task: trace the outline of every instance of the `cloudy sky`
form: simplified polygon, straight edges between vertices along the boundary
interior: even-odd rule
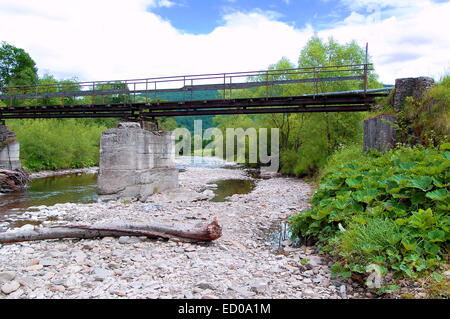
[[[218,0],[212,1],[198,0],[0,0],[0,40],[26,50],[36,62],[40,75],[48,73],[59,79],[76,78],[81,81],[141,78],[172,75],[261,70],[285,57],[296,65],[301,50],[314,33],[326,41],[331,36],[343,44],[355,39],[362,47],[368,42],[370,54],[381,81],[387,84],[394,83],[395,78],[427,75],[438,79],[444,74],[450,72],[450,1],[436,0]]]

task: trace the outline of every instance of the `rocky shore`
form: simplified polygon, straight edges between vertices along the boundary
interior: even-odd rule
[[[195,244],[135,237],[50,240],[0,245],[0,299],[37,298],[241,298],[365,298],[374,297],[359,285],[332,280],[329,268],[332,264],[310,247],[292,247],[289,240],[281,240],[276,244],[283,248],[282,254],[274,251],[274,242],[270,240],[279,225],[288,217],[306,208],[310,194],[310,186],[300,179],[279,177],[255,180],[255,189],[250,193],[230,196],[226,202],[211,202],[216,186],[213,181],[228,179],[253,179],[243,169],[234,169],[198,167],[184,169],[179,175],[180,189],[151,196],[145,203],[122,201],[101,202],[92,204],[59,204],[49,207],[43,206],[35,207],[22,215],[22,219],[29,219],[42,226],[72,223],[88,224],[96,222],[129,221],[153,221],[160,222],[209,221],[216,217],[223,228],[223,236],[217,240],[207,244]],[[27,224],[21,227],[29,228],[35,226]]]

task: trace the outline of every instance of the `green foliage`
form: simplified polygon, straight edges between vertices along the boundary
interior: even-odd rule
[[[36,83],[38,78],[35,63],[28,54],[23,49],[17,48],[3,41],[0,50],[0,88],[4,88],[8,86],[15,86],[32,85]]]
[[[291,114],[273,114],[248,116],[244,115],[234,116],[216,116],[215,121],[222,127],[238,127],[243,124],[252,123],[253,127],[259,128],[264,127],[268,128],[275,127],[280,129],[280,169],[282,173],[300,176],[310,176],[318,172],[326,162],[328,157],[337,150],[347,145],[358,143],[362,140],[362,121],[364,113],[313,113]],[[298,62],[298,67],[329,66],[347,64],[360,64],[365,62],[365,51],[354,42],[342,45],[331,38],[326,43],[317,37],[312,37],[301,52]],[[313,85],[309,83],[297,83],[276,87],[270,91],[269,95],[280,96],[289,96],[313,93]],[[338,82],[320,82],[318,86],[319,93],[362,89],[362,81],[342,81]],[[251,89],[239,90],[233,90],[233,97],[237,98],[250,97],[263,97],[267,94],[265,86]],[[278,63],[271,65],[269,69],[281,71],[297,67],[284,57]],[[280,74],[267,80],[293,79],[311,76],[279,72]],[[368,82],[368,88],[382,87],[377,81],[377,75],[369,71]],[[357,75],[347,71],[318,74],[322,77],[337,76],[348,76]],[[262,77],[249,79],[249,81],[266,81],[266,77]]]
[[[97,165],[99,157],[99,145],[101,132],[108,127],[94,123],[84,122],[74,119],[67,119],[61,120],[57,119],[41,120],[36,119],[34,120],[14,120],[8,121],[8,125],[16,134],[18,140],[21,144],[21,150],[20,155],[23,162],[23,166],[32,171],[45,170],[52,170],[66,168],[76,168]]]
[[[410,146],[419,144],[428,147],[436,147],[450,139],[450,111],[449,107],[450,103],[450,75],[446,75],[441,81],[427,91],[422,99],[414,99],[411,97],[407,97],[401,110],[397,112],[393,110],[393,103],[394,89],[388,97],[380,100],[376,114],[387,114],[396,116],[398,119],[395,126],[399,143]]]
[[[338,152],[331,157],[321,179],[320,184],[312,199],[313,208],[307,210],[290,218],[290,226],[294,236],[315,238],[323,248],[331,251],[354,269],[359,264],[361,270],[371,264],[376,264],[399,273],[412,277],[423,271],[435,269],[448,255],[450,232],[450,200],[449,185],[450,161],[449,142],[442,145],[440,150],[419,148],[401,148],[385,153],[376,152],[358,153],[354,147]]]

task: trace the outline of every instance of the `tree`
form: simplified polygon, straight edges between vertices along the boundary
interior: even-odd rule
[[[328,157],[340,147],[360,142],[362,135],[362,125],[363,113],[288,113],[284,114],[269,114],[252,116],[242,115],[232,117],[222,116],[216,116],[215,122],[223,127],[237,127],[251,119],[257,127],[279,128],[280,163],[282,172],[298,175],[312,174],[325,164]],[[365,50],[354,41],[346,44],[340,44],[331,37],[326,43],[317,37],[312,37],[301,51],[297,68],[325,67],[329,66],[361,64],[365,63]],[[293,83],[266,89],[265,86],[233,91],[233,97],[240,98],[263,97],[267,95],[272,96],[290,96],[314,93],[313,83]],[[278,62],[270,66],[269,69],[279,71],[275,76],[270,75],[268,80],[292,80],[312,77],[312,74],[287,72],[283,71],[297,67],[287,59],[283,58]],[[318,83],[318,93],[357,90],[361,90],[363,86],[362,81],[352,80]],[[319,73],[318,77],[343,77],[361,75],[354,71],[344,71],[336,69],[336,71]],[[381,87],[376,74],[369,72],[368,77],[368,88]],[[263,75],[247,80],[265,82],[267,78]]]
[[[26,53],[23,49],[15,47],[3,41],[0,50],[0,88],[4,88],[8,86],[16,86],[33,85],[38,82],[37,68],[35,63],[28,53]]]

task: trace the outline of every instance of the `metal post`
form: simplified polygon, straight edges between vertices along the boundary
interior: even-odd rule
[[[184,75],[183,80],[183,89],[184,97],[183,101],[185,104],[186,100],[186,79]]]
[[[95,90],[95,82],[93,82],[92,87],[92,97],[91,106],[95,105],[94,104],[95,96],[95,92],[94,94]]]
[[[232,99],[232,77],[230,77],[230,99]]]
[[[223,98],[225,101],[226,97],[226,75],[224,72],[224,83],[223,94],[224,96]]]
[[[124,106],[125,106],[127,102],[126,97],[126,93],[127,81],[125,81],[124,86]]]
[[[367,92],[367,75],[368,67],[367,69],[368,59],[368,43],[366,43],[365,59],[364,70],[364,94],[368,93]]]
[[[148,79],[146,79],[146,106],[148,103]]]
[[[102,92],[101,97],[102,95],[102,104],[105,104],[104,97],[104,96],[103,92]],[[102,84],[101,89],[103,91],[104,90],[104,84]]]

